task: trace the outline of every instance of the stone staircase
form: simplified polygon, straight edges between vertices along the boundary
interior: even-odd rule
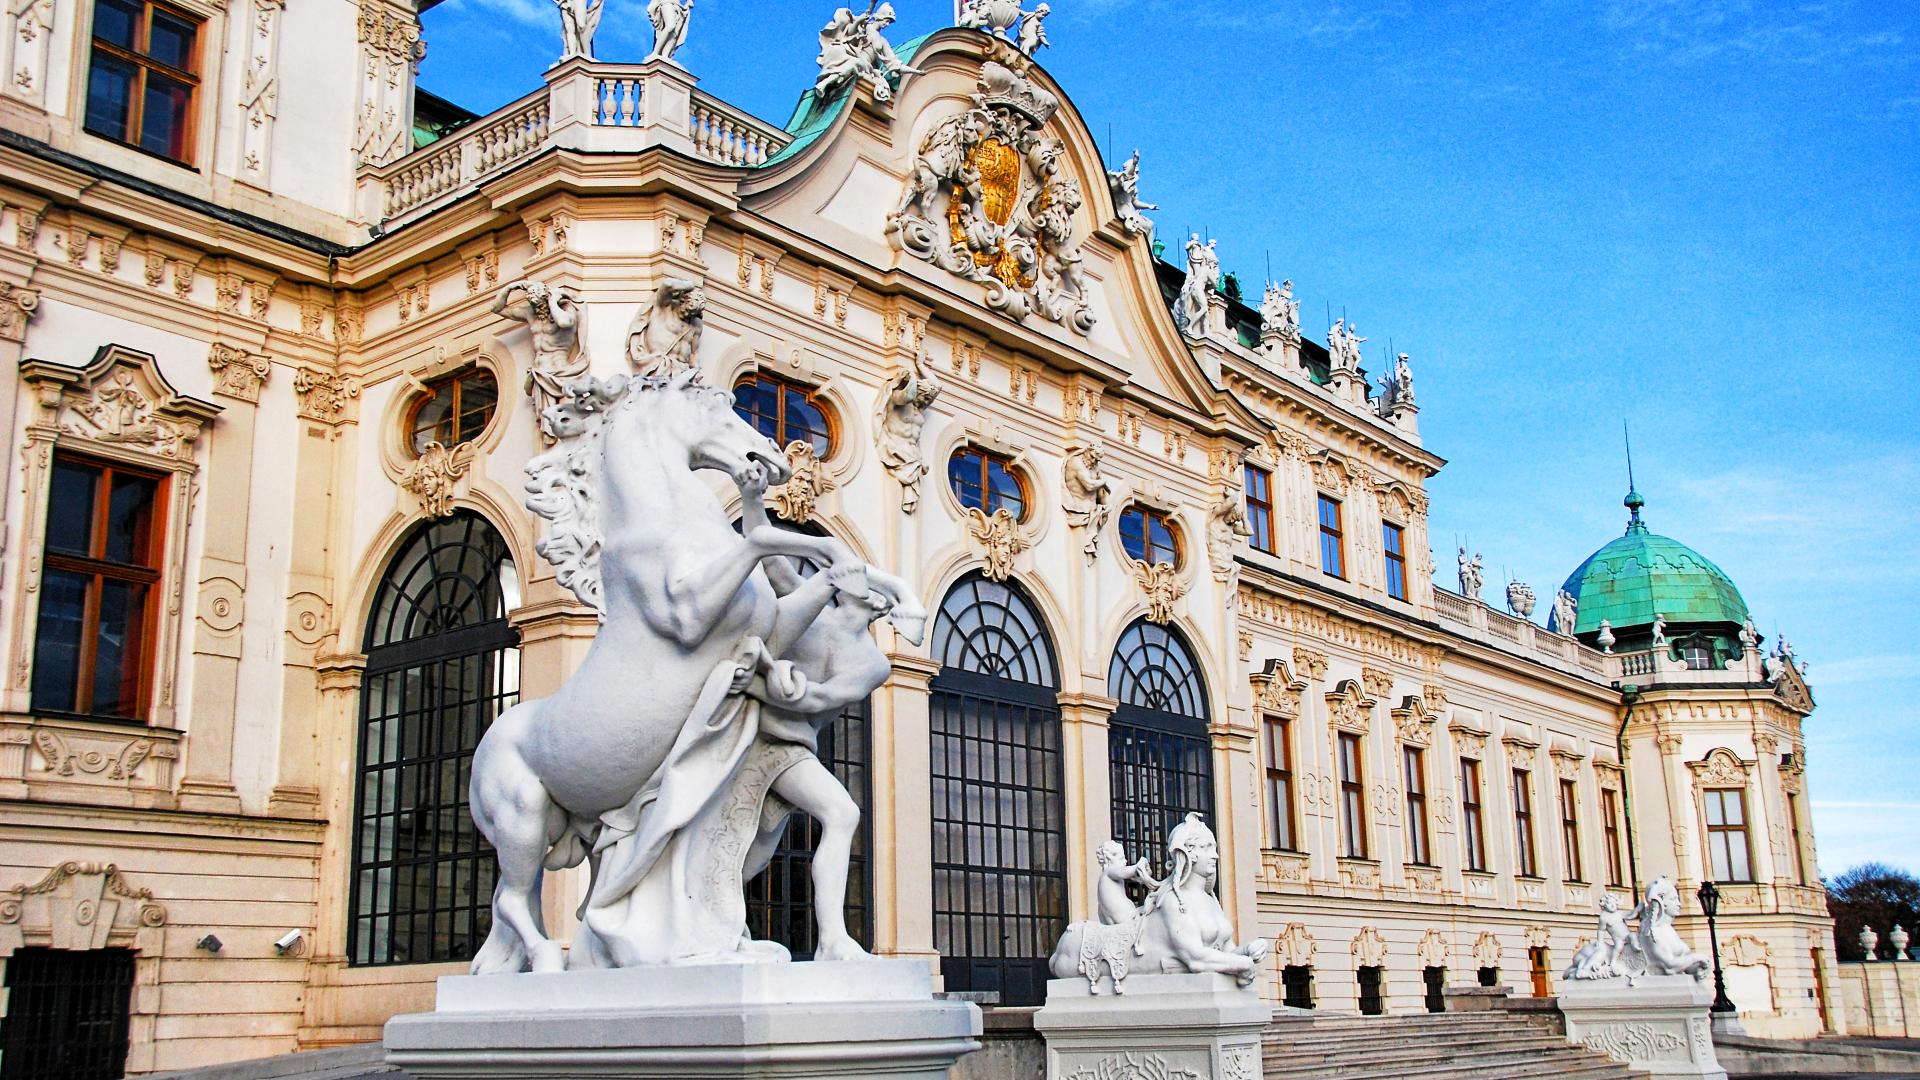
[[[1513,1078],[1553,1077],[1557,1080],[1634,1080],[1645,1076],[1596,1053],[1568,1045],[1555,1016],[1525,1016],[1496,1011],[1377,1017],[1280,1017],[1267,1028],[1262,1042],[1265,1080],[1509,1080]]]

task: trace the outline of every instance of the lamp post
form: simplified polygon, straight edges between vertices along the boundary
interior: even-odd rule
[[[1711,1014],[1733,1013],[1737,1011],[1727,994],[1718,946],[1716,920],[1720,894],[1715,883],[1710,880],[1703,882],[1697,895],[1708,922],[1715,984],[1715,997],[1710,1009]]]

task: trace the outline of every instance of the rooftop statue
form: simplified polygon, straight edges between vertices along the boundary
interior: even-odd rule
[[[562,530],[563,544],[540,547],[578,596],[602,610],[602,625],[579,669],[550,697],[514,705],[493,722],[474,754],[470,798],[474,820],[500,859],[492,930],[471,964],[474,973],[786,959],[784,947],[748,937],[743,882],[766,864],[793,805],[824,815],[833,845],[815,859],[815,883],[828,897],[843,890],[851,801],[816,761],[811,718],[864,699],[886,678],[890,666],[866,630],[873,618],[889,617],[906,640],[920,641],[926,613],[901,582],[862,563],[843,543],[775,528],[756,506],[768,486],[791,478],[784,453],[733,412],[730,395],[686,368],[669,376],[577,381],[549,421],[561,445],[530,462],[529,507]],[[591,861],[592,876],[579,930],[568,954],[545,933],[539,914],[541,874]],[[698,472],[721,471],[738,490],[747,515],[744,532],[735,532],[724,504]],[[820,905],[823,949],[840,959],[861,955],[827,904]],[[788,559],[805,559],[820,570],[807,578]],[[644,672],[646,693],[635,694],[635,672]]]
[[[1478,600],[1484,583],[1484,564],[1481,554],[1475,553],[1470,560],[1465,547],[1460,547],[1458,553],[1458,564],[1459,582],[1462,595],[1473,600]]]
[[[1559,589],[1554,600],[1554,620],[1555,628],[1559,633],[1570,636],[1574,634],[1577,623],[1577,614],[1578,602],[1576,597],[1565,589]]]
[[[568,287],[520,279],[504,286],[490,308],[494,313],[525,324],[531,334],[534,355],[523,382],[523,390],[532,400],[536,416],[540,416],[543,441],[551,444],[557,436],[546,425],[547,410],[566,398],[565,385],[588,372],[589,357],[578,341],[581,313],[579,296]]]
[[[1186,247],[1187,273],[1175,302],[1174,314],[1176,322],[1187,336],[1196,338],[1204,335],[1209,298],[1216,288],[1219,277],[1219,264],[1216,247],[1217,241],[1209,240],[1203,243],[1197,233],[1191,235]]]
[[[654,31],[654,46],[646,61],[672,61],[676,52],[684,43],[689,29],[693,0],[649,0],[647,12]]]
[[[1043,22],[1050,13],[1049,4],[1042,2],[1032,11],[1024,11],[1019,0],[960,0],[955,20],[958,26],[980,29],[1014,44],[1030,57],[1047,45]]]
[[[1263,937],[1236,945],[1234,927],[1215,895],[1219,858],[1217,839],[1199,814],[1191,813],[1168,834],[1168,875],[1156,883],[1143,862],[1127,865],[1120,844],[1108,840],[1097,856],[1102,868],[1097,918],[1069,925],[1049,960],[1050,973],[1059,980],[1085,976],[1096,993],[1103,974],[1109,978],[1116,993],[1124,993],[1124,980],[1135,965],[1150,973],[1221,973],[1235,977],[1241,986],[1251,985],[1270,946]],[[1136,908],[1127,899],[1123,885],[1133,879],[1151,888],[1146,900]]]
[[[1144,216],[1142,210],[1158,210],[1159,206],[1139,200],[1139,171],[1140,153],[1137,148],[1119,171],[1108,171],[1107,176],[1118,219],[1125,230],[1132,235],[1145,236],[1151,241],[1154,228],[1152,221]]]
[[[1261,334],[1263,338],[1272,336],[1289,343],[1297,342],[1300,336],[1299,305],[1293,294],[1293,284],[1289,278],[1276,287],[1269,281],[1261,306]]]
[[[1397,355],[1394,366],[1393,379],[1395,388],[1394,401],[1394,408],[1406,408],[1415,406],[1414,386],[1408,353],[1401,352]]]
[[[554,0],[561,16],[563,45],[560,63],[576,58],[594,61],[593,41],[600,19],[604,0]]]
[[[887,219],[887,235],[894,247],[986,287],[985,305],[1020,322],[1035,312],[1084,336],[1095,323],[1075,222],[1085,198],[1078,181],[1061,166],[1066,146],[1043,130],[1060,105],[1056,96],[1003,63],[984,61],[969,107],[944,119],[924,139],[900,200]]]
[[[1671,925],[1681,910],[1680,898],[1671,880],[1663,875],[1647,887],[1644,901],[1626,916],[1619,915],[1617,903],[1611,895],[1604,895],[1600,903],[1599,925],[1595,940],[1582,948],[1562,977],[1569,980],[1634,979],[1644,976],[1691,975],[1696,981],[1703,979],[1711,966],[1706,958],[1688,948]],[[1638,926],[1629,933],[1627,919],[1638,919]]]
[[[891,3],[871,4],[866,13],[856,15],[850,8],[840,7],[819,35],[821,50],[817,58],[820,72],[813,91],[821,101],[834,100],[850,86],[859,81],[870,83],[875,100],[886,101],[891,98],[894,85],[902,75],[919,71],[903,63],[881,33],[895,21],[896,16]]]
[[[1357,335],[1356,325],[1343,318],[1335,322],[1329,333],[1327,346],[1332,366],[1335,370],[1356,371],[1360,368],[1362,361],[1360,346],[1368,339]]]

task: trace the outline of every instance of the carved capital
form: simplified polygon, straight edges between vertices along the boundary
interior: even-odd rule
[[[1316,682],[1325,678],[1328,666],[1328,655],[1302,646],[1296,646],[1293,651],[1294,669],[1299,672],[1302,678],[1310,682]]]
[[[0,282],[0,339],[19,343],[23,342],[28,322],[38,307],[40,296],[39,291],[5,282]]]
[[[271,372],[271,363],[265,355],[249,353],[241,348],[223,343],[214,343],[208,357],[209,366],[216,374],[215,393],[251,403],[257,403],[261,389]]]
[[[348,413],[351,402],[359,396],[360,388],[357,380],[344,375],[301,367],[294,377],[294,388],[298,398],[298,412],[302,418],[332,424],[349,418]]]

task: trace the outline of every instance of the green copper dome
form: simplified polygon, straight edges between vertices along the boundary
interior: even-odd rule
[[[1742,626],[1749,617],[1747,606],[1733,582],[1719,567],[1683,543],[1651,532],[1640,518],[1645,501],[1636,491],[1630,491],[1624,502],[1631,514],[1626,533],[1595,552],[1568,578],[1563,588],[1578,600],[1575,635],[1585,638],[1596,633],[1605,619],[1618,636],[1651,628],[1657,613],[1665,616],[1670,635],[1683,630]]]

